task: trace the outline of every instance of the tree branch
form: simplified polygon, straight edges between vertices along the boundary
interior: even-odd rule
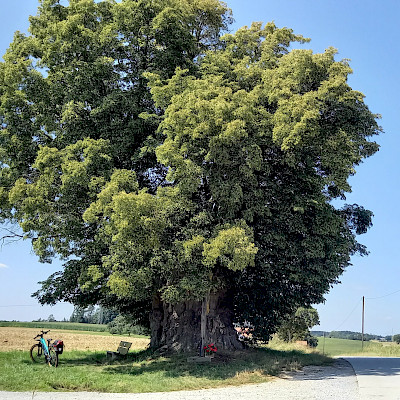
[[[10,229],[6,228],[3,227],[2,230],[6,232],[6,234],[2,235],[0,238],[1,247],[5,244],[13,243],[14,242],[20,240],[24,238],[24,235],[19,234],[15,232]]]

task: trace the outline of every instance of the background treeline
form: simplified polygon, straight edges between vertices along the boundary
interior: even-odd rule
[[[53,322],[43,321],[21,322],[15,321],[0,321],[0,327],[21,327],[36,328],[45,330],[49,329],[56,330],[54,329],[67,330],[89,331],[96,332],[108,332],[108,326],[106,325],[86,324],[57,321]]]
[[[312,336],[320,337],[324,336],[325,332],[325,337],[332,338],[344,339],[353,340],[362,340],[362,333],[358,332],[348,331],[333,331],[329,332],[319,331],[311,331]],[[364,340],[367,341],[373,340],[388,341],[392,341],[392,335],[385,336],[370,334],[364,334]]]

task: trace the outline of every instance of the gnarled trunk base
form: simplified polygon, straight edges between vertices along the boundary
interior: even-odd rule
[[[154,299],[153,304],[153,310],[150,321],[151,331],[151,341],[150,346],[153,348],[161,348],[172,351],[194,351],[199,352],[201,345],[201,321],[202,301],[187,301],[174,305],[162,303],[159,299]],[[215,344],[219,350],[230,350],[243,349],[243,344],[238,340],[236,332],[233,325],[233,310],[232,303],[226,292],[212,293],[209,298],[209,309],[206,318],[206,323],[205,344]]]

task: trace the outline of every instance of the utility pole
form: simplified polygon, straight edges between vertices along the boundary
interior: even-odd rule
[[[365,298],[363,295],[362,308],[362,346],[361,348],[363,352],[364,335],[364,320],[365,304]]]

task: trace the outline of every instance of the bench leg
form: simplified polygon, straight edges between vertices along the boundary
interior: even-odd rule
[[[107,355],[106,353],[107,358],[111,358],[113,360],[117,358],[117,353],[116,353],[112,351],[107,351]]]

